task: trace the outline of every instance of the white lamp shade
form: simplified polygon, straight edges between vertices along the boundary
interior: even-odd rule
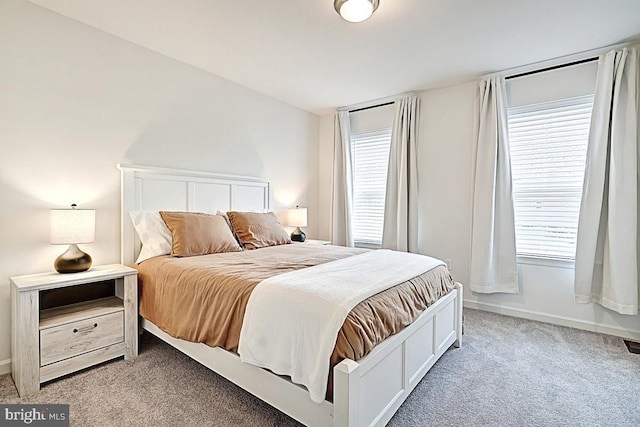
[[[295,209],[289,209],[287,217],[287,225],[293,227],[307,227],[307,208],[297,208]]]
[[[65,209],[56,209],[51,211],[50,244],[68,244],[89,243],[95,241],[95,210]]]

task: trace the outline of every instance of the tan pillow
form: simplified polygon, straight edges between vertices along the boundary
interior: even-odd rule
[[[224,217],[217,215],[210,215],[202,213],[174,212],[161,211],[160,214],[172,234],[172,246],[171,255],[177,257],[184,257],[226,252],[236,252],[242,250],[235,239]]]
[[[283,229],[276,216],[273,212],[261,213],[229,211],[227,215],[232,225],[236,235],[241,244],[247,249],[254,249],[271,246],[291,243],[288,233]]]

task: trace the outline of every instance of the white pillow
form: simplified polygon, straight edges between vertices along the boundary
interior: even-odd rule
[[[172,236],[170,231],[161,217],[158,211],[140,211],[138,212],[130,212],[130,216],[134,227],[141,241],[142,245],[140,253],[136,262],[140,263],[150,258],[157,256],[170,254],[172,245]]]

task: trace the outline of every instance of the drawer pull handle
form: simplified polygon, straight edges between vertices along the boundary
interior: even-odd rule
[[[75,328],[73,329],[73,333],[82,332],[86,332],[91,330],[97,327],[98,325],[99,324],[95,323],[91,326],[89,326],[82,328],[79,329]]]

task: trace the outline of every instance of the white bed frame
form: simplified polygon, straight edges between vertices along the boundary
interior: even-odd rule
[[[334,368],[334,402],[313,403],[306,389],[268,371],[240,361],[237,355],[221,348],[213,348],[201,343],[194,343],[171,337],[149,321],[143,320],[143,328],[204,365],[276,408],[308,426],[358,426],[385,425],[422,378],[451,345],[458,347],[462,344],[462,285],[456,282],[456,288],[424,311],[415,322],[377,346],[370,354],[358,361],[344,360]],[[134,264],[140,244],[129,218],[129,212],[144,210],[172,210],[210,212],[234,210],[268,209],[271,204],[270,184],[262,179],[183,170],[127,165],[117,165],[121,171],[122,201],[122,263],[128,265]]]

